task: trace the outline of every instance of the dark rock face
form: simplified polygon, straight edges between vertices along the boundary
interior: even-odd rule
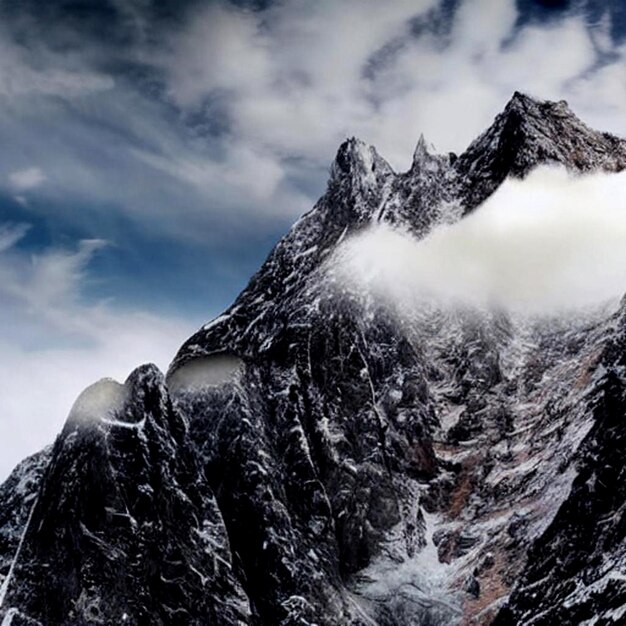
[[[433,155],[421,138],[410,171],[398,175],[373,149],[352,138],[339,148],[326,193],[280,242],[231,308],[184,343],[166,379],[152,365],[137,369],[123,386],[104,381],[79,399],[54,447],[24,462],[0,490],[0,614],[10,624],[194,624],[276,626],[452,624],[539,624],[620,623],[624,604],[623,379],[626,313],[603,313],[567,320],[523,319],[488,311],[425,309],[411,325],[399,323],[393,314],[334,288],[326,263],[344,237],[375,221],[401,226],[420,238],[437,225],[459,219],[491,195],[508,175],[523,177],[538,163],[558,162],[577,172],[626,168],[626,142],[586,128],[563,103],[538,102],[517,93],[493,125],[459,157]]]
[[[246,623],[249,610],[245,597],[233,574],[227,534],[213,495],[197,463],[184,416],[172,406],[162,376],[154,366],[144,366],[134,372],[126,383],[130,400],[112,415],[73,414],[55,443],[24,538],[24,543],[4,600],[32,620],[42,624],[163,624]]]
[[[409,549],[415,549],[420,541],[418,511],[406,509],[412,485],[418,477],[433,475],[437,464],[427,434],[436,423],[416,351],[381,318],[369,326],[356,321],[351,311],[321,310],[309,329],[296,329],[285,346],[275,347],[270,354],[246,364],[237,384],[207,391],[181,394],[179,401],[186,414],[194,416],[191,428],[230,534],[233,550],[240,554],[245,587],[260,623],[317,624],[359,623],[344,582],[377,554],[388,530],[401,523]]]

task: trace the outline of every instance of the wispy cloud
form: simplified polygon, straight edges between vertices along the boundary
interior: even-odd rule
[[[89,262],[105,243],[100,241],[83,241],[74,249],[46,249],[36,255],[25,251],[18,245],[29,229],[26,224],[0,226],[0,328],[0,395],[2,399],[2,411],[0,415],[0,478],[5,476],[20,459],[49,443],[60,429],[75,398],[86,386],[103,377],[110,376],[123,380],[134,367],[150,360],[165,369],[180,344],[198,324],[182,318],[168,317],[120,308],[109,302],[86,302],[83,294],[85,283],[90,279]]]
[[[30,167],[25,169],[13,172],[8,175],[9,184],[17,191],[25,191],[33,189],[44,183],[47,177],[39,167]]]
[[[625,133],[626,93],[624,82],[626,63],[623,51],[611,42],[609,12],[597,23],[589,24],[583,11],[571,11],[550,22],[530,22],[520,27],[518,5],[514,0],[462,2],[457,11],[447,13],[438,2],[420,2],[312,4],[298,1],[276,4],[263,11],[245,11],[229,5],[213,5],[190,16],[189,25],[171,39],[169,50],[158,61],[166,71],[169,95],[183,108],[198,108],[217,99],[225,113],[231,135],[253,147],[262,146],[268,155],[294,155],[320,162],[327,160],[338,143],[347,135],[355,134],[376,145],[398,168],[408,165],[414,141],[422,130],[441,151],[462,150],[494,117],[515,89],[525,91],[543,98],[570,99],[573,107],[602,125]],[[612,96],[598,104],[594,91],[594,81],[605,83],[604,90]],[[443,31],[434,27],[441,20],[449,22]]]
[[[72,62],[68,63],[68,58],[56,54],[48,49],[40,51],[20,46],[4,34],[0,42],[0,94],[5,98],[33,95],[59,96],[65,98],[72,98],[91,93],[112,89],[115,83],[113,77],[79,65],[72,66]]]
[[[30,225],[24,223],[12,224],[9,223],[0,225],[0,254],[13,247],[16,243],[22,239],[30,227]]]

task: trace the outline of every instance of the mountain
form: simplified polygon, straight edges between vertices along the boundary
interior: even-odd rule
[[[409,172],[396,173],[376,151],[353,137],[339,147],[324,196],[291,228],[231,307],[183,344],[165,377],[151,365],[139,367],[123,385],[105,379],[84,391],[54,445],[21,463],[0,489],[0,611],[3,626],[84,624],[264,626],[327,626],[620,624],[626,615],[625,493],[624,489],[626,304],[564,318],[528,317],[490,309],[427,307],[404,325],[387,309],[336,286],[332,257],[343,240],[372,222],[385,222],[421,238],[440,224],[461,219],[488,198],[508,176],[523,177],[541,163],[558,163],[577,173],[626,169],[626,141],[587,128],[563,103],[540,102],[517,92],[493,124],[460,155],[435,155],[421,137]]]

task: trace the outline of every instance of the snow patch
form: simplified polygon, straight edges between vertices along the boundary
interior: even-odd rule
[[[1,624],[1,626],[11,626],[14,617],[16,617],[19,613],[17,609],[15,608],[10,608],[6,613]]]
[[[441,562],[432,536],[439,521],[438,516],[421,511],[425,524],[424,536],[425,546],[411,557],[404,554],[401,558],[393,545],[389,552],[379,557],[360,573],[360,577],[363,581],[358,588],[358,593],[378,607],[382,607],[385,617],[395,620],[389,623],[405,624],[438,623],[452,625],[459,624],[461,617],[460,595],[452,589],[454,574],[452,566]],[[402,544],[402,524],[391,533],[396,538],[398,545]]]
[[[201,330],[206,331],[224,322],[230,318],[231,316],[227,314],[225,315],[221,315],[217,317],[203,326]]]

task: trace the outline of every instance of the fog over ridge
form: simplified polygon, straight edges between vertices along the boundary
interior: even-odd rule
[[[425,297],[470,306],[494,306],[516,311],[551,314],[591,306],[622,296],[626,291],[626,173],[573,176],[562,168],[544,166],[537,169],[524,180],[508,179],[496,193],[470,215],[450,225],[441,225],[420,241],[406,232],[383,224],[374,224],[343,242],[334,256],[334,271],[345,288],[366,293],[401,308],[412,307]]]

